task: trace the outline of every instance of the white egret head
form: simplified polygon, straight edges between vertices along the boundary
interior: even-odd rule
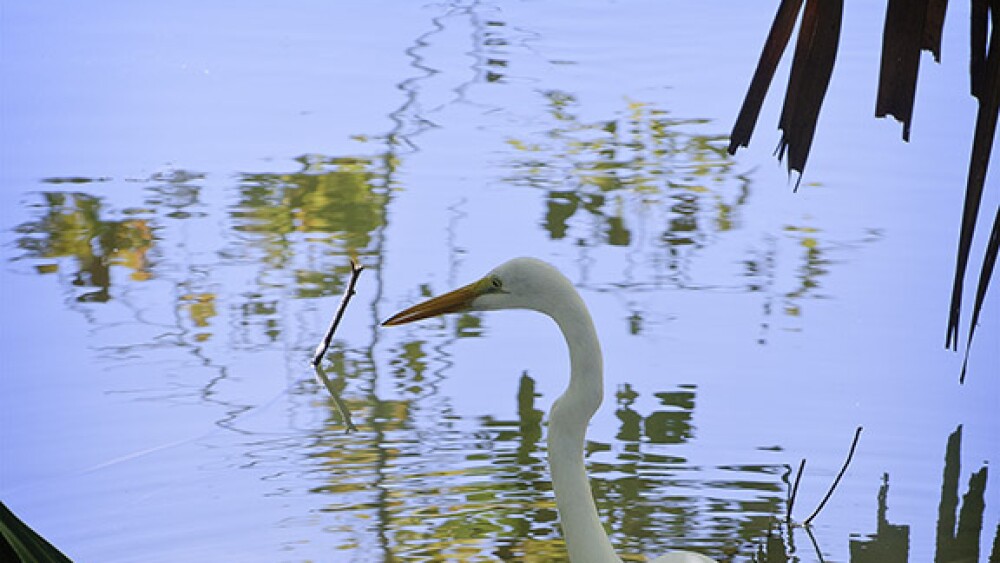
[[[400,312],[384,322],[385,326],[398,325],[445,314],[466,311],[482,311],[508,309],[529,309],[552,315],[554,302],[563,294],[559,288],[572,287],[570,282],[554,267],[540,260],[532,258],[514,258],[495,268],[482,278],[465,286],[423,302]]]

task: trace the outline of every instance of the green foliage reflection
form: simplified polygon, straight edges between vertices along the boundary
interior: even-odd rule
[[[608,247],[615,250],[601,256],[602,269],[614,268],[615,258],[623,261],[621,272],[600,286],[589,283],[592,289],[641,291],[666,282],[689,289],[722,288],[758,294],[763,302],[760,343],[766,344],[773,316],[782,315],[793,331],[807,299],[822,297],[821,282],[837,260],[833,253],[858,246],[856,241],[835,241],[808,218],[794,218],[783,224],[764,224],[759,231],[749,231],[742,218],[751,202],[751,177],[740,172],[726,150],[726,135],[705,134],[707,120],[677,118],[648,103],[630,101],[611,119],[584,120],[577,113],[578,103],[571,94],[554,90],[545,94],[549,109],[546,128],[535,136],[507,140],[513,151],[509,183],[542,191],[546,208],[540,223],[552,241],[564,241],[576,248]],[[642,333],[644,314],[634,307],[629,317],[630,334]],[[739,236],[743,254],[722,262],[719,257],[733,252],[733,236]],[[871,242],[880,236],[872,230],[859,242]],[[726,270],[730,264],[743,264],[743,271]]]
[[[591,223],[591,228],[580,228],[576,238],[587,245],[629,246],[636,242],[634,231],[653,207],[668,209],[667,221],[656,227],[660,244],[675,245],[703,244],[707,233],[730,230],[734,223],[733,213],[746,199],[745,185],[733,170],[734,164],[726,152],[726,137],[722,135],[705,135],[692,132],[706,120],[673,118],[665,111],[637,101],[628,102],[623,115],[614,119],[585,122],[572,112],[576,102],[573,95],[554,91],[546,93],[553,126],[538,140],[508,140],[519,156],[513,164],[515,174],[508,180],[517,185],[546,189],[547,209],[544,226],[554,241],[569,237],[574,222]],[[734,179],[742,185],[736,191],[730,188]]]
[[[373,252],[373,233],[384,224],[385,208],[389,198],[383,182],[384,172],[378,169],[374,159],[355,157],[328,157],[309,155],[296,159],[302,166],[301,171],[285,174],[243,174],[240,179],[240,200],[232,214],[237,220],[236,230],[266,235],[266,243],[272,251],[269,255],[280,266],[288,258],[287,251],[294,233],[322,234],[331,235],[324,240],[335,244],[344,254],[355,255]]]
[[[16,230],[20,234],[17,243],[26,258],[41,259],[73,258],[75,263],[72,281],[73,286],[96,289],[78,295],[76,300],[105,302],[110,299],[111,271],[112,266],[121,266],[129,270],[132,279],[138,281],[148,279],[151,275],[148,260],[148,254],[154,242],[153,227],[147,219],[138,218],[113,220],[106,217],[107,213],[101,198],[82,193],[45,192],[41,194],[42,202],[38,207],[43,211],[38,219],[21,224]],[[60,261],[41,263],[37,268],[40,273],[50,273],[60,270]]]

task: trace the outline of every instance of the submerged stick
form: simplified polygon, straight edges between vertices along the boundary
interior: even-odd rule
[[[350,298],[355,294],[354,289],[358,278],[364,267],[352,258],[351,261],[352,274],[349,282],[341,301],[322,342],[317,347],[314,353],[311,363],[314,367],[318,366],[329,347],[335,332],[343,316]]]
[[[862,431],[862,427],[858,425],[846,459],[840,471],[834,480],[826,494],[815,510],[803,523],[804,526],[808,527],[813,519],[818,515],[832,495],[846,471],[851,461]]]
[[[317,377],[324,385],[330,394],[334,401],[337,409],[345,425],[347,433],[357,431],[357,427],[353,423],[349,410],[340,398],[339,393],[334,387],[332,383],[326,375],[325,371],[317,364],[313,365]]]

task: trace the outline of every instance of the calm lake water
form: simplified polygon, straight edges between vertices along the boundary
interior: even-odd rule
[[[307,2],[257,5],[205,2],[64,4],[4,2],[0,26],[2,81],[0,328],[0,499],[67,554],[78,561],[565,561],[545,454],[546,412],[567,381],[568,359],[553,323],[530,313],[469,314],[390,329],[378,323],[403,307],[470,281],[512,256],[533,255],[554,263],[575,283],[592,310],[606,353],[606,399],[588,431],[588,465],[599,510],[618,551],[634,562],[676,548],[696,549],[723,560],[751,561],[760,550],[799,561],[941,561],[964,556],[986,560],[1000,526],[1000,317],[996,291],[989,295],[964,385],[957,384],[962,356],[944,349],[945,325],[975,106],[967,91],[967,5],[950,5],[942,66],[924,56],[910,144],[896,122],[873,119],[883,7],[848,2],[841,53],[800,192],[772,156],[784,79],[775,85],[750,148],[730,158],[724,147],[778,2]],[[351,256],[367,267],[323,367],[359,428],[352,434],[308,363],[349,280]],[[782,526],[793,467],[808,459],[792,516],[800,523],[814,509],[840,468],[857,425],[865,427],[853,461],[835,494],[809,530]],[[984,210],[1000,205],[994,169]],[[974,250],[977,265],[990,224],[983,220]]]

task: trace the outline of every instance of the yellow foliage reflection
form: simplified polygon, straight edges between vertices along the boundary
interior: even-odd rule
[[[547,94],[553,126],[536,140],[509,139],[508,143],[519,156],[511,166],[516,173],[509,179],[513,184],[546,189],[547,211],[544,225],[553,240],[564,239],[568,234],[574,221],[595,221],[600,228],[581,228],[577,239],[590,246],[600,244],[627,246],[636,244],[633,230],[658,208],[667,209],[665,230],[661,231],[657,244],[678,245],[701,244],[709,233],[730,230],[734,225],[733,213],[746,199],[745,182],[733,170],[734,163],[726,152],[725,135],[705,135],[692,132],[706,120],[673,118],[665,111],[639,101],[628,101],[621,117],[584,123],[571,111],[576,103],[573,95],[553,90]]]
[[[85,193],[42,192],[41,214],[37,219],[22,224],[16,229],[20,236],[17,242],[27,258],[42,259],[72,258],[76,266],[71,278],[74,286],[93,289],[77,296],[78,301],[107,301],[110,297],[111,269],[114,265],[129,269],[131,280],[144,281],[152,276],[147,256],[154,242],[153,230],[148,220],[137,218],[117,220],[108,220],[102,199]],[[61,261],[57,260],[50,263],[40,263],[36,269],[39,273],[53,273],[59,270]]]

